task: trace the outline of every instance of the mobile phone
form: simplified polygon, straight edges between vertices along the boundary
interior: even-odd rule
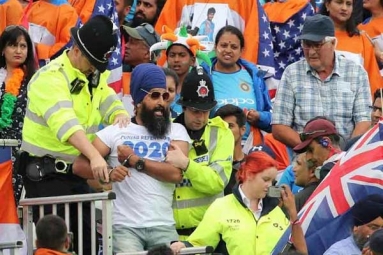
[[[267,195],[268,197],[279,198],[281,198],[281,191],[284,189],[281,187],[275,186],[271,186],[268,188]]]

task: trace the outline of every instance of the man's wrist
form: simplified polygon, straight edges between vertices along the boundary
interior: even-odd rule
[[[130,159],[136,154],[132,153],[128,155],[128,156],[122,163],[123,166],[128,168],[132,166],[130,163]]]

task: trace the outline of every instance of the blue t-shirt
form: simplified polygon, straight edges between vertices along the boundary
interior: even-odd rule
[[[212,78],[215,93],[215,97],[218,103],[212,114],[213,116],[217,109],[224,105],[228,104],[232,104],[237,106],[244,110],[256,109],[256,100],[254,91],[253,82],[252,78],[246,69],[243,68],[238,71],[234,73],[222,73],[217,71],[213,71]],[[249,134],[250,130],[250,125],[246,123],[246,132],[242,139],[246,140]]]

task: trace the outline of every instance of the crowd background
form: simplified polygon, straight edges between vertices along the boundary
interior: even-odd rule
[[[381,129],[383,74],[383,0],[327,0],[323,1],[289,0],[283,1],[231,0],[36,0],[2,0],[0,4],[0,106],[0,139],[18,139],[19,146],[13,148],[12,163],[22,150],[39,158],[47,155],[65,162],[64,170],[73,169],[71,176],[48,181],[26,173],[14,171],[12,181],[16,205],[25,185],[28,197],[80,194],[112,189],[128,200],[116,200],[114,217],[115,251],[139,250],[153,248],[161,238],[133,230],[141,220],[145,228],[151,228],[176,242],[170,246],[175,253],[185,246],[213,245],[217,252],[236,254],[278,254],[293,239],[296,252],[314,254],[380,254],[382,248],[371,237],[382,238],[383,214],[381,197],[370,197],[373,193],[382,196],[381,149]],[[154,120],[160,111],[165,118],[173,117],[175,126],[160,146],[171,146],[162,156],[144,155],[136,146],[151,135],[160,140],[164,126],[156,130],[145,115],[147,109],[152,109]],[[162,208],[157,201],[154,205],[161,216],[144,213],[147,204],[143,203],[132,212],[124,206],[133,201],[149,201],[152,194],[157,194],[170,208]],[[106,133],[119,134],[120,130],[103,127],[117,123],[121,126],[134,126],[128,135],[146,135],[136,141],[134,137],[120,144]],[[56,78],[67,63],[66,54],[78,73],[64,77],[72,87],[69,94],[54,84],[64,83],[64,78]],[[70,135],[75,130],[84,129],[93,151],[83,152]],[[89,92],[84,95],[84,84],[69,83],[73,75],[89,80]],[[103,159],[91,156],[96,152],[104,158],[110,156],[111,170],[97,168]],[[276,185],[283,187],[277,200],[271,197],[267,190]],[[190,149],[187,153],[181,144],[169,145],[169,140],[190,143]],[[139,196],[130,195],[142,184],[150,186]],[[59,192],[53,188],[69,182],[72,186]],[[134,185],[126,181],[132,175],[142,178]],[[361,209],[371,202],[377,214]],[[102,185],[97,179],[103,180],[103,175],[114,184]],[[72,94],[76,94],[76,104],[67,106]],[[57,245],[59,250],[68,249],[65,240]],[[143,157],[149,162],[144,170],[140,170]],[[78,108],[74,116],[65,110],[72,107]],[[137,217],[134,222],[125,221],[126,215]],[[80,112],[79,107],[91,112],[89,116]],[[317,240],[327,232],[334,236]],[[131,174],[118,165],[134,169]],[[77,118],[81,123],[72,124],[70,118]],[[161,101],[156,107],[147,100]],[[233,236],[230,231],[239,229],[239,235]],[[105,30],[91,29],[93,23]],[[174,217],[167,217],[172,205]],[[131,241],[138,236],[141,244]],[[124,237],[132,242],[123,244]],[[252,164],[252,160],[266,164]]]

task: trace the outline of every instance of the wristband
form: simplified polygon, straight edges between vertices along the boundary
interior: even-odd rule
[[[122,163],[123,166],[128,168],[131,167],[129,163],[130,158],[135,154],[133,153],[129,155],[128,156]]]
[[[189,158],[187,166],[183,169],[181,169],[184,174],[187,170],[190,164],[190,160]]]
[[[298,220],[300,219],[296,219],[296,220],[292,222],[291,220],[290,223],[292,225],[298,225],[302,223]]]

